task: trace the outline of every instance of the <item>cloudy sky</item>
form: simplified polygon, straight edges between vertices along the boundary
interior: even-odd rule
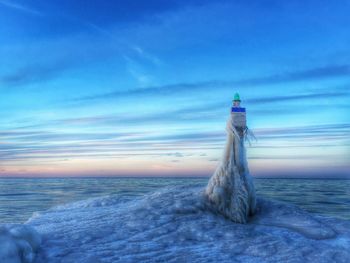
[[[142,1],[0,0],[0,176],[162,176],[188,176],[211,175],[221,157],[225,140],[225,125],[233,94],[239,92],[248,115],[248,125],[258,139],[248,149],[250,170],[253,176],[297,176],[330,177],[349,176],[350,160],[350,29],[350,1],[260,1],[154,0]]]

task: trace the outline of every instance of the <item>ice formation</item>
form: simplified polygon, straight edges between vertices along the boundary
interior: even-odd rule
[[[27,224],[36,228],[44,238],[35,263],[71,263],[80,262],[84,263],[137,262],[224,262],[248,262],[252,263],[271,262],[340,262],[350,263],[350,222],[310,214],[292,205],[257,199],[256,214],[249,224],[237,224],[220,215],[213,213],[208,209],[203,187],[180,187],[166,188],[150,194],[130,200],[118,195],[92,199],[57,207],[33,217]]]
[[[0,227],[0,262],[5,263],[29,263],[34,262],[35,254],[39,247],[41,243],[41,238],[35,229],[27,225],[4,225]]]
[[[244,142],[244,130],[233,126],[231,116],[227,122],[226,130],[227,132],[227,137],[224,155],[221,162],[213,175],[210,179],[206,189],[206,194],[212,208],[237,223],[246,223],[249,215],[253,215],[255,210],[256,202],[255,190],[252,179],[249,173],[246,157]]]

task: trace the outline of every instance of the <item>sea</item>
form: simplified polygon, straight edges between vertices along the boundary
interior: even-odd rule
[[[0,178],[0,223],[25,223],[35,212],[42,212],[52,207],[95,197],[99,197],[118,194],[117,195],[130,200],[137,197],[171,186],[200,186],[205,187],[209,178],[205,177],[193,177],[189,178],[175,177],[171,178],[167,177],[147,177],[141,178],[137,177],[98,177],[92,178]],[[256,190],[258,196],[295,205],[309,212],[341,219],[350,220],[350,180],[342,179],[305,179],[255,178],[254,182]]]

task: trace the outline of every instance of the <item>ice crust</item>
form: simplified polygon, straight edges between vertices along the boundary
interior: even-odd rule
[[[212,208],[233,221],[237,223],[246,223],[249,216],[255,214],[256,198],[253,181],[249,173],[244,143],[244,130],[241,128],[239,129],[233,126],[233,120],[232,116],[228,119],[226,128],[227,134],[226,144],[223,157],[218,167],[208,183],[206,190],[206,196]]]
[[[207,203],[203,189],[196,187],[174,187],[163,189],[151,194],[128,201],[118,196],[110,196],[82,201],[54,208],[44,213],[36,215],[27,222],[28,226],[35,227],[42,236],[43,240],[36,262],[147,262],[340,262],[350,262],[350,222],[310,214],[295,206],[257,198],[256,215],[246,224],[238,224],[213,211]]]
[[[35,229],[27,225],[22,225],[17,224],[13,225],[4,225],[0,226],[0,263],[29,263],[34,262],[35,254],[39,247],[41,243],[41,238]]]

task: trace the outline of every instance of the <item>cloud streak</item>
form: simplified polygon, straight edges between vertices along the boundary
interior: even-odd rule
[[[233,86],[242,87],[252,87],[296,82],[339,77],[346,77],[350,76],[350,65],[331,65],[326,67],[318,67],[301,71],[289,72],[282,74],[278,74],[254,78],[249,78],[240,80],[224,81],[217,80],[192,83],[182,83],[167,85],[125,90],[118,90],[111,92],[82,97],[73,99],[73,101],[108,100],[129,97],[137,97],[150,95],[155,96],[166,96],[176,94],[181,94],[191,92],[208,91],[226,89]],[[313,96],[311,95],[300,95],[300,98],[308,98]],[[288,99],[298,99],[298,97],[291,97]],[[281,97],[287,101],[288,97]],[[339,96],[342,94],[334,94],[334,96]]]
[[[344,64],[346,65],[330,65],[322,67],[317,67],[299,71],[289,72],[262,77],[246,79],[246,80],[237,81],[236,84],[243,85],[251,86],[270,85],[274,84],[295,82],[304,81],[324,79],[327,78],[346,77],[350,76],[350,65]]]
[[[13,1],[5,0],[0,0],[0,5],[2,5],[12,9],[18,11],[29,14],[38,16],[42,16],[42,13],[34,9],[21,4],[17,3]]]
[[[89,157],[104,158],[123,158],[135,156],[151,157],[154,156],[161,157],[182,158],[196,150],[200,151],[198,158],[212,159],[213,156],[202,153],[214,150],[221,152],[226,136],[225,131],[209,132],[179,132],[175,134],[164,135],[162,134],[146,134],[142,133],[136,134],[119,134],[120,137],[114,134],[104,133],[88,134],[61,134],[57,133],[53,134],[49,133],[45,136],[44,132],[38,133],[33,137],[33,132],[23,132],[11,135],[7,133],[0,136],[5,136],[0,144],[0,159],[4,161],[11,162],[18,160],[70,158],[85,158]],[[261,149],[262,145],[266,150],[270,149],[293,148],[306,148],[313,149],[316,147],[341,147],[345,148],[349,144],[348,135],[350,132],[350,124],[345,123],[334,125],[315,125],[295,127],[290,127],[270,129],[259,129],[255,131],[259,144],[253,145],[252,149]],[[305,159],[294,155],[294,151],[284,151],[284,155],[282,159]],[[273,155],[266,154],[260,155],[255,154],[250,158],[257,159],[263,159]],[[314,159],[312,155],[304,154]],[[289,144],[285,144],[287,138]]]
[[[31,64],[18,69],[9,74],[2,75],[0,78],[0,82],[5,86],[10,86],[23,85],[32,83],[36,82],[40,82],[51,79],[58,76],[70,68],[74,67],[74,63],[67,59],[61,59],[59,60],[53,61],[49,63],[44,64],[44,63]]]
[[[265,104],[279,102],[294,101],[307,100],[325,98],[329,99],[340,98],[349,95],[350,93],[346,92],[337,92],[333,91],[335,92],[325,92],[309,94],[303,94],[284,96],[264,97],[257,98],[251,99],[247,99],[246,102],[257,104]]]

